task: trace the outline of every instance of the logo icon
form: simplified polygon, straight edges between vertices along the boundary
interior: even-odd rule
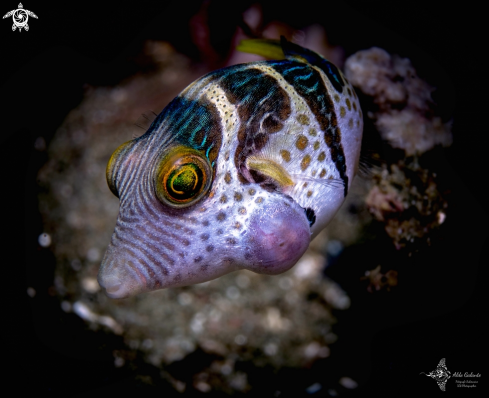
[[[19,3],[18,8],[9,12],[3,16],[3,19],[8,18],[6,17],[12,16],[13,20],[12,30],[14,31],[18,28],[20,33],[23,27],[27,31],[30,29],[27,23],[29,16],[38,19],[37,15],[30,11],[24,9],[22,3]]]
[[[441,359],[436,369],[427,374],[423,372],[419,373],[433,378],[435,380],[442,391],[445,391],[445,388],[447,380],[451,377],[451,373],[448,370],[445,363],[445,358],[444,358],[442,359]]]

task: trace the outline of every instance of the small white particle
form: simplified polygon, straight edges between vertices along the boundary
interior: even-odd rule
[[[239,345],[243,345],[246,344],[247,340],[247,337],[243,335],[239,334],[235,337],[235,343]]]
[[[79,271],[81,269],[82,265],[80,260],[79,259],[75,259],[71,261],[71,267],[74,269],[72,270]]]
[[[96,248],[90,248],[87,253],[87,258],[89,261],[96,262],[100,259],[100,253],[98,249]]]
[[[335,257],[339,255],[343,248],[343,244],[340,241],[336,240],[330,240],[327,245],[327,251],[331,256]]]
[[[35,289],[31,287],[28,287],[27,290],[27,295],[32,298],[35,297],[36,293]]]
[[[323,267],[324,263],[324,258],[321,256],[312,256],[307,254],[302,257],[294,268],[293,274],[296,278],[301,279],[311,279],[317,277],[320,273]]]
[[[180,305],[185,306],[191,304],[193,300],[192,301],[192,297],[190,294],[183,292],[179,294],[177,299]]]
[[[220,370],[223,375],[227,375],[231,374],[232,370],[232,367],[228,364],[224,364],[221,368]]]
[[[91,310],[87,305],[79,301],[78,301],[73,304],[73,311],[81,318],[88,321],[96,322],[98,316],[94,313]]]
[[[265,345],[264,350],[265,354],[269,356],[272,356],[276,354],[278,350],[278,348],[276,344],[274,343],[269,343]]]
[[[306,392],[309,394],[313,394],[321,390],[322,386],[320,383],[314,383],[306,389]]]
[[[61,303],[61,307],[63,311],[69,313],[67,312],[71,312],[71,307],[72,309],[71,303],[67,301],[62,301]]]
[[[293,280],[289,277],[281,277],[279,280],[279,284],[280,288],[284,290],[288,290],[292,288],[293,284]]]
[[[196,389],[200,391],[205,393],[210,391],[211,390],[211,386],[208,384],[204,382],[200,381],[195,386]]]
[[[226,290],[226,295],[229,299],[234,300],[238,299],[240,296],[240,292],[238,288],[234,286],[229,286]]]
[[[175,388],[179,393],[183,393],[185,391],[186,385],[185,383],[178,380],[174,380],[174,384],[173,384]]]
[[[440,224],[440,225],[444,222],[446,218],[446,214],[444,212],[440,211],[437,214],[438,224]]]
[[[117,103],[120,104],[124,102],[127,98],[127,94],[126,93],[123,89],[119,88],[113,90],[111,95],[113,100]]]
[[[123,333],[123,328],[112,318],[108,316],[102,316],[95,313],[84,303],[80,301],[76,301],[72,306],[72,310],[81,318],[85,320],[103,325],[111,329],[114,333],[119,335]]]
[[[96,279],[97,278],[86,277],[88,278],[83,278],[81,281],[82,286],[84,289],[85,290],[90,293],[95,293],[100,290],[100,287]]]
[[[123,358],[119,357],[115,357],[114,364],[115,367],[119,368],[123,366],[124,366],[125,362],[125,360]]]
[[[323,296],[328,303],[332,306],[337,309],[344,310],[348,309],[350,306],[350,299],[342,289],[338,285],[334,284],[330,284],[325,290]]]
[[[112,318],[108,316],[99,316],[98,318],[98,322],[102,325],[106,326],[111,329],[114,333],[118,335],[122,334],[123,330],[123,328]]]
[[[250,282],[250,278],[247,275],[243,274],[239,274],[236,278],[236,282],[239,287],[243,289],[245,289],[249,286]]]
[[[43,247],[49,247],[52,241],[50,235],[46,233],[42,233],[38,238],[38,243]]]
[[[204,314],[201,313],[197,313],[192,319],[190,323],[190,327],[194,333],[198,334],[202,332],[204,329],[204,325],[203,327],[206,318]]]
[[[341,379],[340,377],[339,383],[344,387],[348,389],[354,389],[358,387],[358,384],[352,379],[348,377],[342,377]]]
[[[305,349],[304,351],[304,355],[308,358],[311,358],[316,357],[321,347],[319,343],[315,342],[311,342],[313,343],[308,344]]]

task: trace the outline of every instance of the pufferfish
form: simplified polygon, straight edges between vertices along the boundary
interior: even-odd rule
[[[311,240],[327,225],[344,201],[358,167],[363,126],[361,109],[354,89],[335,65],[313,52],[283,38],[279,41],[251,40],[242,42],[241,50],[262,55],[278,54],[279,60],[261,61],[235,65],[212,72],[193,82],[171,101],[155,119],[145,134],[121,145],[110,158],[106,174],[109,187],[120,200],[120,209],[115,229],[99,270],[98,281],[110,298],[121,298],[158,289],[203,283],[241,268],[264,274],[279,274],[291,268],[305,252]]]

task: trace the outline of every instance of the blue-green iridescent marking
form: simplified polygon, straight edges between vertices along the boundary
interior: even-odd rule
[[[216,106],[207,100],[190,100],[184,97],[179,96],[174,99],[155,120],[146,134],[156,134],[161,126],[171,126],[174,140],[179,143],[204,152],[212,165],[218,154],[222,139],[221,124],[221,120],[218,112]]]
[[[281,37],[281,45],[286,56],[292,56],[290,57],[298,56],[304,58],[312,65],[319,67],[326,75],[337,92],[341,93],[345,84],[337,67],[333,64],[312,51],[287,41],[284,37]]]

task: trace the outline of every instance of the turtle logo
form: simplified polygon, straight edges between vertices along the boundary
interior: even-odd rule
[[[451,377],[451,373],[448,370],[445,363],[445,358],[444,358],[442,359],[441,359],[436,369],[427,374],[423,372],[419,373],[433,378],[435,380],[442,391],[445,391],[445,387],[447,380]]]
[[[23,27],[27,31],[30,29],[27,23],[29,16],[38,19],[37,15],[30,11],[24,9],[22,3],[19,3],[18,8],[9,12],[3,16],[3,19],[8,18],[6,17],[12,16],[13,20],[12,30],[14,31],[18,28],[20,33]]]

